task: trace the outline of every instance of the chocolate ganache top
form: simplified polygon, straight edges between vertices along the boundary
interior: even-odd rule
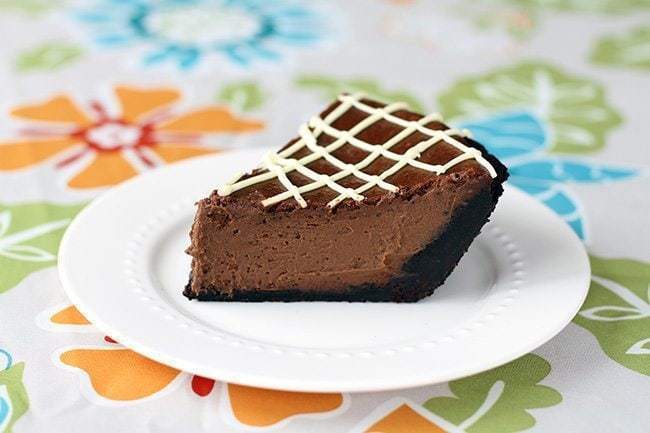
[[[298,137],[293,139],[278,152],[266,154],[261,167],[246,174],[239,174],[219,189],[217,195],[225,202],[236,200],[250,201],[268,210],[288,211],[303,208],[325,207],[334,210],[338,205],[351,206],[361,203],[372,204],[387,198],[405,195],[437,176],[450,176],[468,170],[485,169],[494,179],[496,172],[492,165],[486,160],[470,138],[468,131],[450,128],[442,122],[441,115],[435,114],[425,116],[408,110],[405,103],[385,104],[368,99],[359,94],[351,95],[343,94],[319,115],[300,127]]]

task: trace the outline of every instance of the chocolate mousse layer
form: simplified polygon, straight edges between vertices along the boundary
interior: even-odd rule
[[[190,281],[184,293],[189,299],[232,301],[287,301],[322,300],[411,302],[431,294],[451,272],[494,209],[507,176],[506,168],[480,145],[441,122],[404,109],[361,98],[354,100],[343,97],[323,111],[297,139],[291,140],[283,149],[292,149],[314,137],[310,147],[305,145],[285,157],[280,150],[277,165],[269,165],[239,177],[233,187],[225,188],[200,201],[191,233],[191,245],[187,251],[193,258]],[[392,139],[390,154],[385,153],[364,165],[365,157]],[[338,108],[338,117],[330,116],[331,131],[319,123],[325,119]],[[356,145],[346,143],[335,148],[337,140],[345,141],[359,139]],[[355,127],[372,115],[364,128]],[[356,172],[342,177],[345,169]],[[446,131],[440,140],[436,131]],[[340,131],[353,131],[351,135],[342,135]],[[295,165],[301,160],[306,161],[300,168]],[[377,107],[389,111],[376,113]],[[326,153],[313,146],[329,149]],[[314,152],[320,157],[308,159]]]

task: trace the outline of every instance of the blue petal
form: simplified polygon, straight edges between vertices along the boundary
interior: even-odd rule
[[[310,31],[289,31],[285,32],[278,30],[276,34],[272,36],[272,39],[282,41],[293,45],[310,44],[314,42],[319,39],[319,35],[316,34]]]
[[[276,52],[272,50],[266,48],[259,44],[250,44],[246,46],[246,50],[254,54],[258,57],[274,61],[280,59],[281,56]]]
[[[281,9],[277,9],[272,11],[272,15],[276,17],[304,18],[312,18],[315,16],[313,12],[300,7],[292,6],[294,7],[288,7]]]
[[[179,51],[176,55],[178,60],[178,66],[182,69],[189,69],[196,65],[200,59],[201,55],[200,50],[193,48],[184,49]]]
[[[4,398],[0,395],[0,428],[4,428],[5,426],[5,422],[9,416],[10,410],[9,402]]]
[[[180,69],[188,69],[196,65],[200,58],[201,53],[198,49],[190,47],[191,48],[172,46],[166,46],[151,53],[144,57],[144,63],[147,65],[151,65],[171,59],[175,61]]]
[[[232,61],[237,64],[241,66],[248,65],[249,61],[241,52],[240,47],[232,45],[231,46],[227,46],[221,49],[227,57]]]
[[[131,35],[123,34],[107,34],[105,35],[100,35],[95,38],[96,43],[106,46],[120,46],[129,44],[135,41]]]
[[[147,6],[150,2],[150,0],[108,0],[112,7],[113,6],[124,7],[133,8],[131,7]]]
[[[487,149],[497,157],[506,159],[532,153],[546,147],[547,135],[542,123],[533,114],[523,111],[495,115],[485,119],[463,122],[457,126],[469,129],[479,143],[483,144]]]
[[[553,194],[544,199],[543,202],[557,213],[561,215],[569,215],[578,211],[575,203],[571,200],[564,194],[562,192],[558,192],[556,187]]]
[[[112,21],[114,17],[112,14],[99,11],[83,11],[75,14],[76,18],[81,21],[88,23],[104,23]]]
[[[126,25],[131,14],[145,6],[136,1],[119,2],[111,1],[101,3],[95,6],[82,9],[78,9],[74,11],[74,16],[81,21],[93,24],[99,24],[110,23]]]
[[[580,239],[585,240],[586,240],[586,236],[584,232],[584,224],[581,218],[580,217],[576,217],[573,219],[566,219],[565,217],[565,222],[569,223],[568,224],[574,231]]]
[[[581,239],[585,240],[585,224],[584,217],[580,211],[578,204],[578,199],[572,196],[562,184],[540,184],[533,180],[512,177],[510,182],[539,200],[551,209],[567,223],[576,233]]]
[[[224,0],[223,3],[224,6],[234,7],[251,8],[256,8],[266,6],[269,4],[273,5],[276,2],[265,0]]]
[[[143,60],[146,65],[151,65],[159,63],[166,60],[172,56],[172,50],[168,47],[163,47],[152,52],[146,55]]]
[[[259,58],[274,60],[280,59],[280,53],[276,52],[274,42],[286,45],[305,45],[313,42],[321,37],[320,22],[320,14],[313,13],[311,9],[289,1],[243,0],[97,0],[94,7],[85,9],[77,14],[79,19],[91,27],[97,43],[106,46],[129,44],[140,41],[157,44],[156,51],[151,53],[144,58],[144,64],[154,64],[173,59],[181,69],[190,69],[201,59],[202,54],[201,49],[222,51],[234,64],[247,65],[252,59]],[[202,47],[175,43],[158,38],[148,32],[144,23],[147,14],[161,8],[189,8],[200,4],[218,8],[237,8],[255,16],[262,23],[262,27],[255,35],[227,44],[218,44]]]
[[[569,159],[557,157],[542,157],[536,159],[510,164],[509,171],[514,176],[537,180],[541,182],[570,182],[593,183],[607,181],[619,180],[632,177],[638,174],[638,170],[630,168],[607,166],[602,164],[594,163],[585,160]]]
[[[7,369],[11,367],[13,362],[12,356],[6,351],[2,349],[0,349],[0,371]]]

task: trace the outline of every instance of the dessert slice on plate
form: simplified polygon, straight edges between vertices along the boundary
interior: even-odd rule
[[[412,302],[429,295],[447,278],[493,211],[507,176],[506,168],[469,136],[469,132],[448,128],[437,114],[425,116],[409,111],[404,103],[385,104],[356,95],[342,95],[317,117],[300,126],[299,135],[277,152],[267,154],[260,167],[246,174],[241,174],[198,203],[188,253],[193,257],[190,280],[184,293],[189,299],[231,301],[375,301]]]

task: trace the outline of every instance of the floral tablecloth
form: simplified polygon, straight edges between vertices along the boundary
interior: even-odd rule
[[[397,1],[203,0],[0,0],[0,293],[0,432],[202,432],[273,431],[288,432],[611,432],[650,432],[650,147],[650,0]],[[293,136],[296,126],[341,91],[360,91],[387,101],[404,100],[417,110],[442,112],[452,125],[467,128],[510,167],[511,183],[547,204],[583,239],[591,258],[593,277],[588,299],[571,324],[543,347],[497,369],[448,383],[393,392],[366,394],[291,393],[231,385],[182,372],[142,357],[97,331],[65,298],[57,277],[56,254],[61,235],[75,214],[102,191],[144,171],[179,160],[246,146],[278,146]]]

